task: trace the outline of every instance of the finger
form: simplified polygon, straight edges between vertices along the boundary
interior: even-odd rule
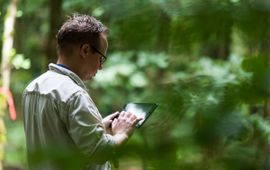
[[[125,117],[126,112],[125,111],[121,111],[120,115],[119,113],[119,119],[121,116],[121,118]]]
[[[134,121],[136,122],[136,124],[140,121],[144,119],[142,117],[138,117],[140,118],[136,118]]]
[[[106,121],[104,124],[105,127],[109,127],[111,125],[112,121],[113,120],[108,120],[110,121]]]
[[[126,117],[128,118],[130,118],[134,115],[130,112],[126,112]]]
[[[140,121],[144,119],[143,117],[137,117],[137,120]]]
[[[130,118],[132,121],[138,118],[137,115],[133,114],[130,116]]]
[[[136,119],[140,119],[138,120],[144,119],[142,117],[134,114],[132,114],[130,118],[132,121]]]
[[[115,112],[110,115],[109,114],[109,119],[111,119],[111,120],[119,116],[119,115],[120,114],[118,110],[117,112]]]
[[[116,123],[117,125],[118,120],[117,119],[113,119],[112,124],[111,122],[112,127],[115,127]]]
[[[138,122],[136,118],[135,120],[132,120],[130,124],[133,126],[131,127],[135,127],[139,121]]]

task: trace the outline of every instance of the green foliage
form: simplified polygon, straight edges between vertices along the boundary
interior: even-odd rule
[[[161,100],[159,104],[162,106],[156,116],[160,115],[158,119],[144,127],[142,134],[147,147],[145,153],[149,153],[143,159],[147,162],[148,168],[159,169],[163,169],[168,166],[172,169],[190,168],[195,169],[254,169],[269,165],[263,165],[260,163],[266,159],[265,152],[261,152],[262,147],[268,143],[269,133],[269,124],[258,115],[250,116],[248,109],[249,100],[245,100],[245,96],[240,95],[246,93],[244,84],[248,82],[252,82],[252,76],[242,78],[244,74],[239,65],[238,75],[234,73],[235,81],[220,81],[220,77],[213,75],[208,75],[205,77],[197,76],[171,84],[162,88],[167,90],[156,93],[150,93],[152,100],[158,96]],[[227,62],[223,62],[223,70],[227,70],[227,76],[232,74],[232,69],[226,66]],[[200,68],[194,72],[204,73],[204,70]],[[209,65],[212,69],[217,64]],[[241,154],[235,151],[242,151]],[[244,162],[250,162],[248,165]]]
[[[143,99],[148,93],[145,89],[154,84],[150,83],[159,78],[162,82],[161,74],[157,75],[156,72],[158,67],[160,73],[168,66],[168,56],[163,53],[154,53],[140,52],[131,51],[127,52],[116,52],[109,55],[109,59],[106,63],[103,70],[102,69],[94,79],[95,80],[88,85],[92,89],[90,93],[93,93],[92,97],[99,96],[98,94],[94,95],[96,90],[100,90],[98,93],[106,94],[107,95],[96,100],[98,105],[102,105],[101,109],[102,113],[109,113],[114,110],[121,110],[124,104],[125,103],[131,101],[138,101]],[[112,100],[114,101],[114,105],[112,105]]]
[[[24,59],[24,56],[22,54],[18,54],[13,58],[12,63],[16,69],[22,68],[25,69],[29,69],[30,67],[30,60],[28,59]]]
[[[26,149],[24,132],[22,123],[21,121],[19,122],[11,122],[7,124],[7,140],[8,142],[6,147],[5,162],[6,162],[11,165],[16,166],[28,167],[27,166],[26,153]],[[7,119],[6,122],[8,121]]]

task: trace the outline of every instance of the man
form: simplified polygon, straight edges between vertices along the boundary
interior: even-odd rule
[[[122,111],[121,113],[116,112],[103,119],[91,98],[88,94],[87,90],[83,82],[92,78],[102,66],[106,59],[106,55],[108,44],[106,36],[107,28],[94,18],[86,15],[74,14],[63,24],[57,34],[58,59],[57,64],[49,64],[49,70],[31,82],[26,88],[23,95],[23,113],[29,164],[29,169],[45,170],[63,170],[92,169],[96,170],[111,169],[108,160],[113,159],[116,147],[122,145],[131,135],[135,126],[140,119],[131,113]]]

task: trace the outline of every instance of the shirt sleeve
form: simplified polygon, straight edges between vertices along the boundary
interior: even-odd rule
[[[80,152],[86,155],[90,158],[90,160],[96,163],[103,163],[109,160],[113,157],[115,150],[115,143],[111,135],[105,133],[104,127],[102,123],[102,118],[97,109],[95,105],[89,95],[85,92],[79,92],[70,99],[68,103],[68,109],[67,128],[70,135],[76,146]]]

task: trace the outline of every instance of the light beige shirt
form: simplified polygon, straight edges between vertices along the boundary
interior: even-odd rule
[[[77,170],[79,165],[81,166],[87,164],[87,169],[96,170],[104,170],[111,169],[110,165],[107,161],[113,157],[115,143],[114,142],[111,135],[105,133],[105,129],[102,123],[102,117],[94,103],[89,95],[85,86],[81,79],[73,72],[63,67],[53,64],[49,64],[49,70],[31,82],[26,88],[23,94],[23,98],[22,102],[23,110],[24,124],[29,163],[29,169],[45,170],[61,170],[72,169]]]

